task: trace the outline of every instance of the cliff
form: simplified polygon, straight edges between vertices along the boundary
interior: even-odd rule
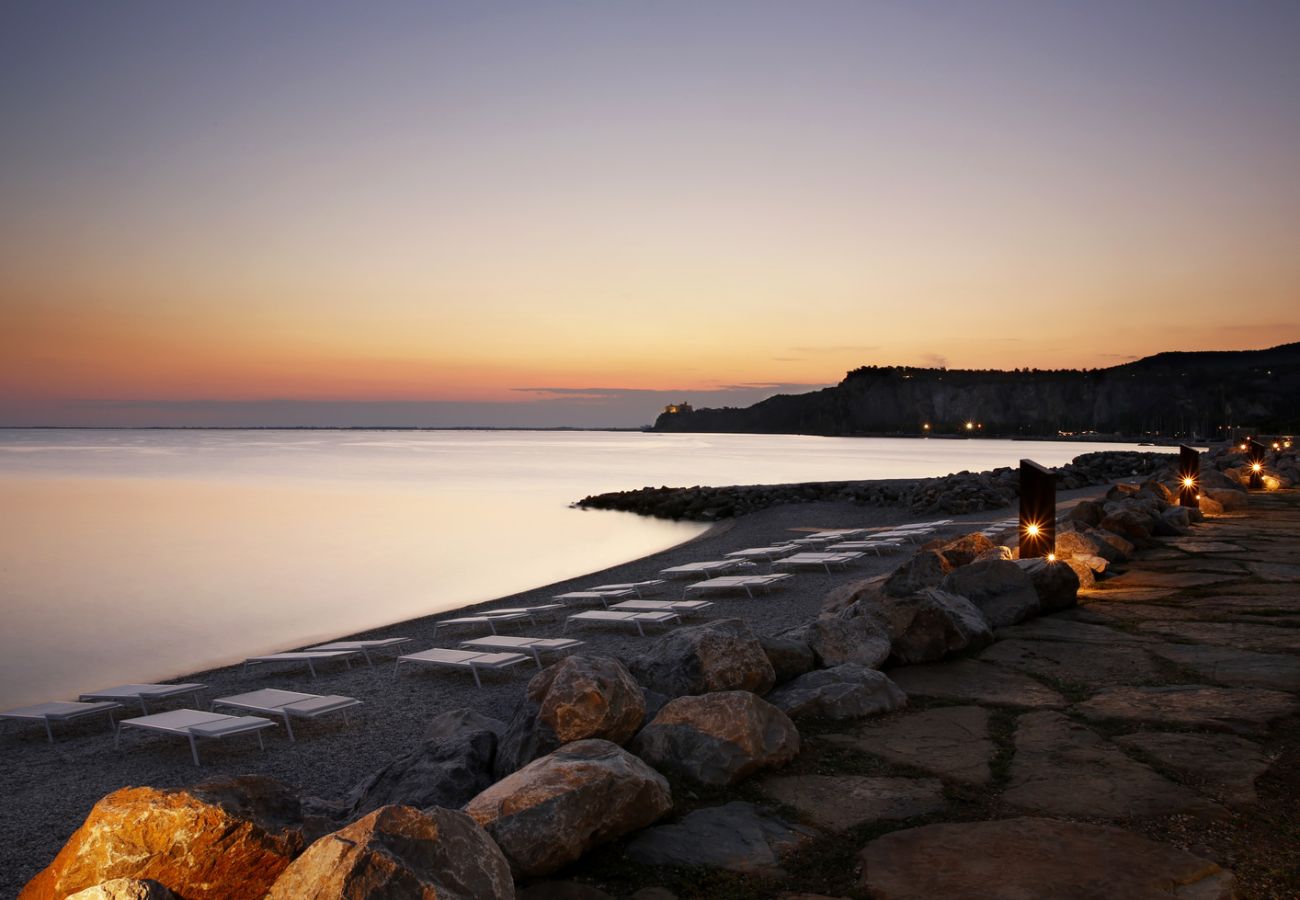
[[[1265,350],[1163,353],[1115,367],[1090,370],[967,370],[867,366],[850,371],[837,386],[801,395],[778,395],[746,408],[696,409],[661,414],[653,427],[657,432],[793,433],[843,436],[878,434],[962,434],[1048,436],[1085,433],[1223,438],[1230,427],[1272,433],[1300,431],[1300,342]]]

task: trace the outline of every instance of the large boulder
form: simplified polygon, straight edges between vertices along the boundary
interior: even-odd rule
[[[1095,534],[1077,530],[1062,530],[1057,532],[1055,539],[1057,556],[1061,559],[1069,559],[1075,556],[1097,555],[1103,542]]]
[[[671,697],[701,694],[718,691],[744,690],[762,694],[771,689],[776,679],[775,671],[760,642],[742,619],[722,619],[699,625],[675,629],[657,640],[646,653],[630,661],[630,668],[638,680],[651,689]]]
[[[612,657],[576,655],[565,658],[541,671],[530,680],[524,698],[517,707],[496,754],[495,773],[500,778],[569,742],[591,738],[600,738],[622,745],[644,724],[645,700],[641,687],[621,662]]]
[[[657,768],[705,785],[731,786],[758,770],[785,765],[796,757],[801,746],[798,731],[787,715],[771,704],[749,692],[733,691],[676,699],[665,705],[653,721],[638,734],[631,745],[633,751]]]
[[[965,597],[981,612],[991,627],[996,628],[1017,623],[1039,613],[1040,602],[1029,574],[1021,570],[1015,561],[990,560],[975,563],[956,569],[946,577],[942,586],[944,591]]]
[[[897,597],[906,596],[928,587],[937,587],[954,566],[937,549],[923,549],[893,571],[882,584],[881,588],[884,594]]]
[[[781,684],[812,670],[816,664],[816,659],[810,646],[802,640],[787,636],[760,635],[759,640],[764,652],[774,669],[776,684]]]
[[[1248,495],[1238,487],[1209,487],[1202,490],[1203,499],[1207,497],[1217,502],[1224,511],[1235,511],[1247,509],[1249,505]]]
[[[1068,521],[1081,523],[1087,526],[1094,527],[1098,526],[1105,514],[1103,504],[1096,501],[1086,500],[1081,500],[1075,506],[1065,513],[1064,518]]]
[[[1077,594],[1080,587],[1080,579],[1071,566],[1061,561],[1051,561],[1041,558],[1019,559],[1016,564],[1022,571],[1029,575],[1034,589],[1038,596],[1042,612],[1046,613],[1060,611],[1077,605]]]
[[[165,886],[156,881],[148,879],[117,878],[69,895],[67,900],[177,900],[176,895]]]
[[[1131,506],[1126,505],[1108,513],[1101,521],[1100,528],[1118,535],[1138,546],[1148,546],[1153,532],[1155,517],[1138,511]]]
[[[948,565],[949,569],[965,565],[975,561],[983,554],[989,552],[995,547],[995,543],[987,536],[981,532],[973,532],[942,543],[936,548]]]
[[[767,698],[770,703],[791,717],[814,716],[830,719],[856,718],[888,712],[906,705],[906,695],[883,672],[853,664],[845,664],[836,667],[809,672],[774,690]]]
[[[789,632],[786,636],[803,640],[812,650],[820,667],[830,667],[850,663],[876,668],[888,658],[891,642],[888,625],[876,604],[870,600],[859,600],[840,612],[832,615],[821,615],[808,624]]]
[[[29,882],[20,894],[21,900],[60,900],[69,894],[119,878],[155,880],[188,900],[213,900],[236,897],[262,897],[282,871],[325,826],[304,820],[300,802],[285,786],[268,778],[246,776],[238,778],[213,780],[189,789],[122,788],[99,800],[50,865]]]
[[[266,900],[404,900],[411,897],[444,900],[514,900],[514,883],[503,852],[471,817],[459,811],[437,808],[422,812],[407,806],[387,806],[372,812],[340,830],[319,838],[283,871],[266,896]]]
[[[1101,559],[1097,557],[1072,557],[1062,560],[1063,564],[1069,566],[1074,573],[1076,577],[1079,590],[1088,590],[1095,586],[1096,574],[1084,559]]]
[[[1189,533],[1193,519],[1190,509],[1180,506],[1171,506],[1163,511],[1156,521],[1155,533],[1168,536],[1181,536]]]
[[[892,637],[890,660],[897,665],[938,660],[957,652],[982,648],[993,641],[992,630],[982,613],[966,597],[936,589],[926,589],[906,597],[888,597],[880,599],[880,607],[888,622]]]
[[[356,785],[345,798],[346,819],[350,820],[383,806],[402,805],[425,809],[436,807],[458,808],[493,782],[492,768],[500,734],[504,731],[504,723],[463,707],[440,715],[429,723],[424,740],[418,747],[394,760]]]
[[[568,744],[534,761],[485,790],[467,804],[465,810],[500,846],[516,877],[548,874],[575,860],[588,850],[651,824],[672,809],[670,786],[662,775],[614,743],[596,738]]]
[[[1099,543],[1096,554],[1113,563],[1122,563],[1131,558],[1136,549],[1134,543],[1119,535],[1109,531],[1099,529],[1091,533],[1098,539]]]

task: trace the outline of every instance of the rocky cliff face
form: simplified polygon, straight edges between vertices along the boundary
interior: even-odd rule
[[[1300,424],[1300,345],[1296,343],[1262,351],[1167,353],[1108,369],[987,371],[868,366],[853,371],[837,386],[801,395],[780,395],[746,408],[702,409],[661,415],[654,425],[657,432],[693,432],[796,433],[829,435],[926,434],[951,434],[1054,435],[1061,432],[1220,436],[1227,425],[1269,432],[1294,432]]]

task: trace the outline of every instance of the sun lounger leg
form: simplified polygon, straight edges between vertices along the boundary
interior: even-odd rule
[[[539,669],[543,667],[539,651],[534,647],[531,648],[531,650],[534,657],[536,663]]]
[[[262,734],[260,730],[256,732],[259,742],[259,747],[262,752],[265,752],[265,746]]]
[[[42,718],[43,719],[47,733],[48,743],[54,743],[51,724],[49,717],[47,716]]]
[[[284,713],[283,716],[285,722],[287,735],[291,742],[296,742],[293,732],[290,720],[290,717],[288,713]],[[261,741],[261,734],[258,732],[259,741]]]
[[[363,646],[360,648],[366,662],[368,666],[373,668],[374,663],[371,657],[367,648]]]
[[[196,739],[194,735],[190,734],[188,736],[191,748],[193,760],[196,766],[201,765],[198,752]]]
[[[638,620],[634,620],[634,624],[636,625],[638,632],[641,637],[645,637],[645,633],[641,622]]]
[[[487,619],[491,633],[494,635],[498,634],[493,617],[488,616]]]
[[[480,677],[477,668],[472,663],[470,667],[477,687],[481,689],[482,686]]]
[[[314,664],[310,658],[306,659],[309,669],[312,679],[315,679],[316,675],[314,668]]]

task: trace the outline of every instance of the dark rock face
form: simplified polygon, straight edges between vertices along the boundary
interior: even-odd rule
[[[943,591],[964,596],[978,608],[991,627],[995,628],[1016,623],[1039,613],[1041,605],[1031,577],[1012,561],[990,560],[975,563],[956,569],[946,577],[943,583]]]
[[[828,667],[851,663],[877,669],[888,657],[892,639],[885,619],[876,605],[865,599],[856,602],[837,614],[820,616],[807,625],[786,634],[804,641],[811,647],[819,666]]]
[[[895,597],[904,597],[926,588],[938,587],[955,565],[944,554],[934,549],[922,549],[909,560],[893,571],[884,582],[882,586],[883,593]],[[992,542],[988,541],[988,549],[992,547]]]
[[[734,801],[721,806],[693,811],[675,823],[653,827],[636,836],[628,845],[628,856],[639,863],[650,865],[694,866],[748,873],[771,873],[778,870],[783,856],[816,836],[815,830],[768,815],[752,803]]]
[[[946,542],[941,544],[936,548],[951,568],[966,565],[977,560],[982,555],[994,549],[995,545],[992,539],[979,532],[974,532]]]
[[[1080,580],[1072,567],[1061,561],[1049,562],[1044,559],[1027,559],[1017,561],[1017,565],[1030,577],[1044,613],[1060,611],[1077,605],[1077,594],[1080,587]]]
[[[551,665],[534,676],[502,739],[495,759],[494,770],[498,779],[569,742],[591,738],[601,738],[619,744],[625,743],[643,723],[645,712],[645,702],[641,687],[620,661],[611,657],[601,656],[573,655]]]
[[[798,731],[787,715],[771,704],[744,690],[677,698],[667,704],[633,741],[630,749],[658,769],[671,772],[704,785],[725,786],[737,783],[756,771],[785,765],[798,754],[800,746]]]
[[[812,670],[816,664],[815,657],[811,648],[804,642],[791,637],[783,637],[767,635],[760,635],[759,640],[764,652],[774,669],[776,684],[781,684]]]
[[[384,806],[403,805],[421,809],[440,807],[458,808],[492,782],[492,765],[504,724],[469,709],[458,709],[438,716],[429,725],[424,743],[390,763],[355,786],[345,797],[346,818],[350,820]]]
[[[677,628],[657,640],[645,654],[630,661],[630,668],[640,682],[651,689],[670,697],[701,694],[717,691],[745,690],[760,694],[766,693],[775,684],[776,672],[762,645],[742,619],[724,619],[696,626]]]
[[[890,658],[896,665],[936,661],[955,653],[978,649],[992,642],[993,634],[988,622],[978,608],[963,596],[936,589],[927,589],[903,598],[882,598],[880,606],[889,623],[892,638]]]
[[[845,664],[837,667],[810,672],[773,691],[768,697],[768,701],[791,717],[810,715],[831,719],[855,718],[879,714],[900,708],[906,704],[906,695],[882,672],[852,664]]]
[[[483,829],[470,816],[458,811],[435,808],[426,813],[404,806],[386,806],[343,828],[316,841],[281,874],[267,895],[267,900],[296,900],[307,897],[323,900],[400,900],[404,898],[435,898],[450,900],[514,900],[514,884],[505,856]]]

